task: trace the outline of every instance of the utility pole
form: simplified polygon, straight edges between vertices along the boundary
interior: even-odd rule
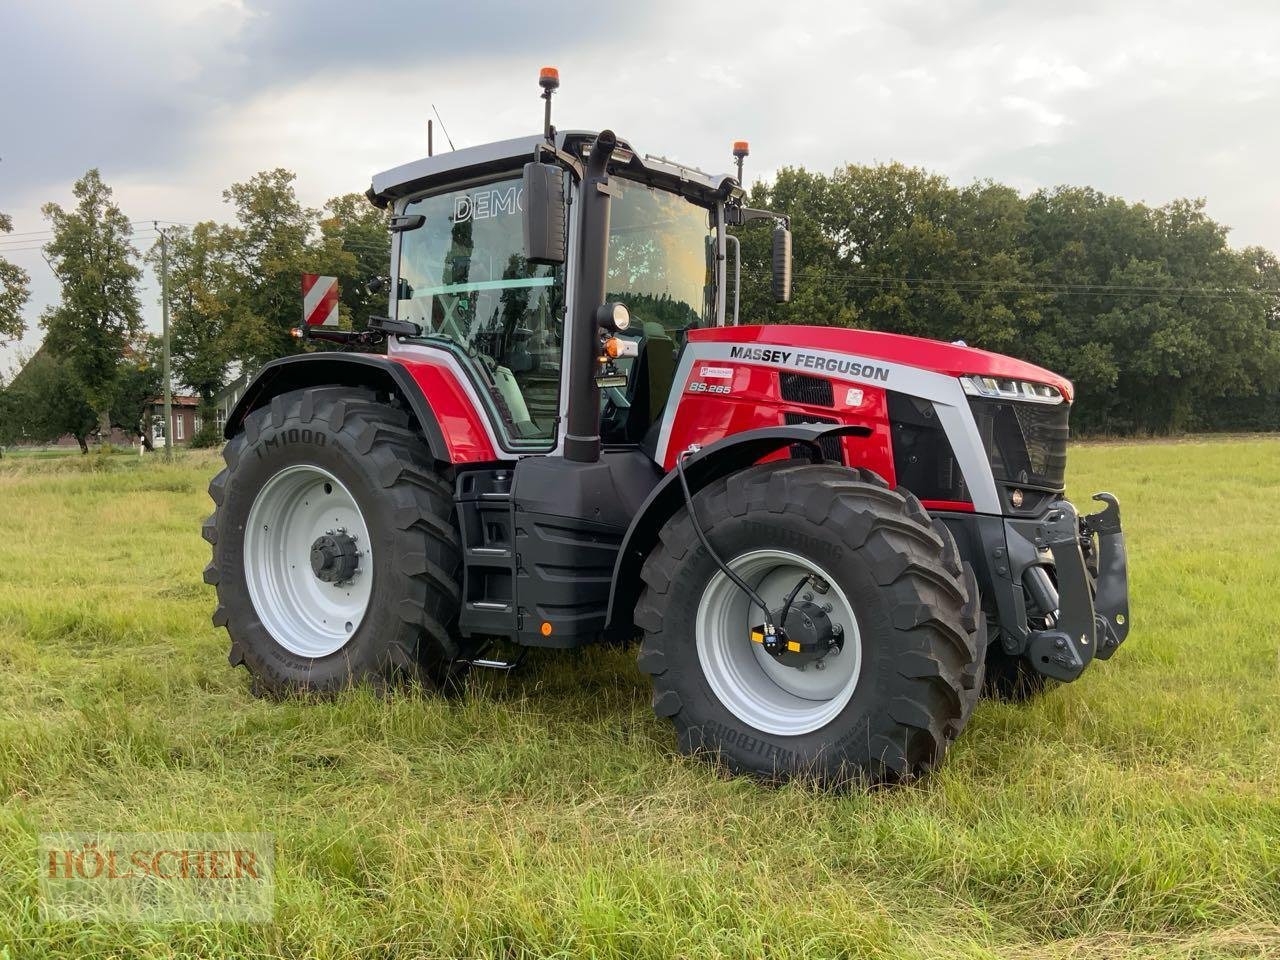
[[[163,387],[165,430],[165,459],[172,459],[172,435],[173,431],[172,410],[172,394],[170,360],[170,343],[168,285],[167,235],[158,225],[154,224],[159,235],[161,248],[162,328],[163,351]]]

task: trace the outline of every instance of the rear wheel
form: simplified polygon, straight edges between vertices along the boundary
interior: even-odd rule
[[[275,696],[298,692],[328,694],[365,681],[379,687],[408,676],[432,686],[450,686],[458,677],[455,627],[460,597],[460,550],[450,486],[437,472],[422,440],[403,411],[380,401],[370,390],[335,386],[292,391],[250,414],[241,433],[230,440],[224,451],[226,466],[209,485],[216,509],[203,528],[214,554],[204,578],[218,589],[214,624],[226,627],[231,638],[230,663],[248,667],[256,693]]]
[[[636,622],[645,632],[639,665],[654,677],[654,710],[673,720],[683,752],[718,756],[730,769],[772,778],[802,776],[827,782],[899,780],[920,774],[936,763],[969,718],[981,687],[985,636],[976,583],[943,524],[933,521],[910,493],[892,490],[875,474],[832,465],[761,464],[706,487],[693,498],[703,530],[728,567],[749,583],[776,614],[798,583],[797,600],[838,644],[817,660],[771,655],[750,634],[763,615],[703,549],[684,510],[668,521],[642,571],[645,587],[636,609]]]

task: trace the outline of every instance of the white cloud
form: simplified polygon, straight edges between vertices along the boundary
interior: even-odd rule
[[[39,202],[67,197],[71,178],[99,164],[129,215],[187,221],[227,215],[219,194],[228,184],[275,165],[294,169],[303,201],[316,205],[335,193],[364,190],[372,173],[422,155],[433,101],[459,146],[537,130],[542,114],[535,81],[538,66],[555,62],[563,74],[554,112],[561,127],[612,127],[640,148],[714,170],[730,170],[732,139],[750,139],[749,176],[766,176],[784,164],[829,169],[840,163],[895,159],[925,165],[960,180],[991,176],[1026,190],[1070,181],[1157,204],[1179,196],[1206,196],[1211,214],[1233,227],[1233,241],[1280,247],[1280,133],[1273,121],[1280,111],[1280,9],[1267,1],[1207,5],[1181,0],[1048,5],[988,0],[805,2],[788,5],[743,0],[732,8],[667,0],[576,16],[576,5],[531,6],[510,0],[478,0],[468,5],[387,0],[355,7],[333,0],[132,0],[109,5],[21,5],[0,41],[0,84],[15,90],[12,142],[0,149],[0,208],[15,215],[17,230],[40,229]],[[54,292],[46,276],[38,286],[31,319]],[[24,253],[33,275],[49,271]]]

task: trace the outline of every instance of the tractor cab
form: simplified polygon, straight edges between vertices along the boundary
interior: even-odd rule
[[[566,361],[576,321],[597,354],[614,339],[612,355],[594,371],[578,371],[587,394],[599,379],[598,432],[604,445],[639,444],[652,434],[671,394],[679,355],[691,331],[732,323],[737,305],[727,305],[728,263],[737,264],[738,246],[728,227],[743,222],[743,192],[733,175],[714,176],[659,158],[643,156],[618,139],[607,156],[607,231],[589,238],[583,214],[600,195],[600,183],[585,181],[582,169],[598,133],[550,131],[548,135],[520,138],[423,159],[376,176],[369,196],[391,208],[393,228],[391,317],[402,332],[388,343],[389,356],[442,355],[479,393],[498,451],[519,455],[561,451],[573,386],[572,363]],[[603,340],[592,315],[598,299],[580,291],[570,261],[588,244],[605,253],[603,302],[623,304],[629,320]],[[530,227],[538,229],[554,249],[529,250]],[[583,296],[591,299],[579,318],[573,306]]]

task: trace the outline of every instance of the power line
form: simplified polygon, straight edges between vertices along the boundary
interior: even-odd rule
[[[1036,291],[1057,294],[1093,296],[1112,295],[1171,295],[1213,297],[1225,297],[1259,294],[1273,296],[1280,295],[1280,290],[1249,288],[1237,288],[1107,284],[1080,284],[1045,282],[958,280],[937,278],[889,277],[852,274],[795,274],[795,280],[808,280],[831,286],[850,286],[866,288],[882,288],[892,284],[942,287],[962,292],[1009,291]],[[744,278],[762,282],[772,276],[767,272],[743,271]]]
[[[36,246],[14,247],[10,247],[0,246],[0,255],[5,255],[15,253],[41,252],[45,249],[44,245],[34,245]],[[159,236],[152,235],[150,236],[134,236],[132,239],[143,241],[155,241]]]
[[[7,233],[0,231],[0,239],[46,235],[50,235],[56,232],[53,228],[41,229],[43,230],[20,232],[13,232]],[[195,226],[195,223],[188,222],[164,220],[147,219],[128,222],[130,226],[134,226],[159,223],[168,225],[185,226]]]

